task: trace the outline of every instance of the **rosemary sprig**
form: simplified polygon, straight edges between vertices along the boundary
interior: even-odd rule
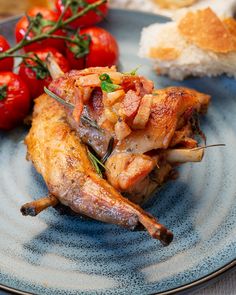
[[[107,151],[106,152],[104,156],[102,157],[101,162],[104,163],[105,163],[111,154],[113,150],[114,142],[114,138],[112,137],[109,142]]]
[[[201,130],[200,125],[199,118],[199,114],[195,111],[193,114],[191,120],[190,118],[190,123],[194,134],[202,139],[205,145],[206,145],[206,137],[203,131]]]
[[[211,148],[214,147],[224,147],[227,145],[225,144],[214,144],[212,145],[202,146],[191,149],[194,151],[205,149]]]
[[[58,102],[64,106],[72,110],[75,108],[74,104],[71,103],[66,101],[62,98],[57,95],[51,91],[46,87],[44,87],[44,89],[45,93]],[[96,121],[92,121],[91,119],[84,115],[82,115],[81,118],[82,123],[88,124],[90,126],[100,131],[101,131],[101,128],[98,126]]]
[[[91,119],[84,115],[80,117],[82,118],[81,119],[82,123],[87,124],[96,129],[100,131],[101,131],[101,128],[98,126],[96,121],[92,121]]]
[[[65,105],[64,106],[69,108],[73,110],[75,106],[71,103],[66,101],[51,91],[46,87],[44,87],[44,89],[45,93],[49,95],[50,97],[54,99],[61,104]]]
[[[100,167],[104,168],[105,170],[106,168],[102,162],[87,148],[88,155],[90,159],[90,160],[94,167],[97,173],[100,177],[103,177],[102,172]]]
[[[19,43],[12,47],[8,50],[4,52],[0,53],[0,60],[1,60],[7,57],[13,53],[23,48],[24,47],[36,42],[41,41],[48,38],[58,38],[62,39],[62,37],[54,34],[57,30],[66,28],[68,24],[83,16],[92,10],[97,10],[95,9],[108,1],[106,0],[99,0],[91,4],[87,5],[84,9],[77,13],[73,15],[69,18],[65,20],[63,20],[64,13],[65,13],[72,3],[73,0],[69,0],[66,5],[64,11],[61,15],[57,22],[46,32],[40,32],[35,36],[30,39],[26,38],[32,29],[32,24],[30,23],[28,29],[26,33],[26,37],[22,39]]]

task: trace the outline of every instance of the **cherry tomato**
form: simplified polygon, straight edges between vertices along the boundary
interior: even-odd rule
[[[11,72],[0,72],[0,129],[9,130],[17,126],[24,118],[28,113],[30,109],[30,97],[29,92],[27,86],[23,80],[17,75]]]
[[[97,27],[90,27],[81,29],[79,35],[84,36],[83,39],[89,38],[85,36],[90,36],[91,40],[89,47],[89,53],[82,58],[76,58],[75,50],[77,45],[71,44],[67,44],[67,48],[66,53],[68,60],[72,68],[77,69],[81,69],[86,67],[103,66],[109,66],[116,65],[118,62],[119,54],[119,50],[118,45],[116,40],[109,32],[104,29]],[[70,48],[70,47],[72,47],[72,52]]]
[[[0,60],[0,71],[12,71],[14,62],[13,58],[5,58],[7,59]],[[10,48],[9,44],[5,38],[1,35],[0,36],[0,53],[5,51],[9,49]]]
[[[34,61],[30,59],[25,59],[20,65],[19,74],[29,87],[31,98],[36,98],[44,92],[44,86],[48,86],[52,80],[46,66],[45,61],[50,51],[52,53],[55,60],[58,64],[63,72],[69,72],[70,68],[69,64],[65,57],[57,50],[54,48],[47,48],[43,49],[37,50],[29,56],[35,59],[35,54],[40,61],[41,65]]]
[[[83,26],[90,26],[100,22],[107,14],[108,12],[108,4],[106,3],[104,4],[103,4],[97,8],[98,12],[93,11],[89,11],[87,14],[80,18],[79,18],[70,24],[72,27],[77,28]],[[65,1],[61,0],[56,0],[55,4],[58,11],[61,14],[64,10],[65,5],[64,4]],[[77,11],[79,12],[79,11],[83,10],[84,6],[83,2],[88,4],[92,4],[98,0],[84,0],[80,1],[81,5],[78,0],[78,7]],[[65,14],[65,19],[67,19],[72,16],[73,13],[70,7]]]
[[[27,39],[31,39],[35,34],[38,31],[40,31],[40,25],[43,32],[47,32],[52,26],[52,24],[46,24],[47,21],[51,22],[55,22],[57,21],[59,16],[58,13],[57,13],[46,8],[39,7],[35,7],[31,9],[27,12],[27,16],[34,18],[38,16],[38,20],[39,26],[35,25],[28,35]],[[65,48],[64,41],[64,40],[48,38],[47,39],[37,42],[30,44],[23,49],[27,52],[36,50],[40,48],[49,47],[54,47],[58,49],[59,51],[63,52]],[[29,24],[29,22],[26,16],[23,16],[18,22],[16,25],[15,31],[16,41],[19,42],[23,39],[27,31]],[[65,35],[62,30],[57,30],[54,34],[56,35],[63,36]],[[39,15],[41,15],[41,19],[40,17]]]

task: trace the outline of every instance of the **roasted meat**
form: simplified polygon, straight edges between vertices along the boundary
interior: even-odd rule
[[[46,95],[43,95],[36,100],[34,109],[32,126],[30,131],[25,140],[28,150],[28,159],[32,161],[36,169],[43,177],[50,193],[49,197],[27,204],[22,207],[22,213],[26,215],[35,215],[51,204],[55,207],[57,200],[79,214],[85,215],[101,221],[119,225],[132,230],[141,225],[147,230],[152,237],[160,240],[163,244],[167,245],[171,242],[173,237],[172,233],[168,230],[149,214],[143,211],[139,206],[135,205],[125,198],[118,192],[105,180],[99,177],[89,159],[86,148],[81,142],[79,138],[67,123],[65,108]]]
[[[173,168],[180,163],[190,161],[201,161],[203,154],[203,150],[193,150],[198,146],[198,142],[194,139],[195,128],[193,122],[196,114],[206,111],[210,100],[209,96],[191,89],[180,87],[171,87],[155,91],[153,82],[134,73],[120,73],[113,68],[91,68],[79,71],[75,71],[62,75],[51,83],[50,90],[72,107],[67,109],[67,120],[83,142],[91,147],[102,160],[106,154],[112,138],[113,140],[113,147],[104,162],[106,169],[106,178],[111,185],[135,203],[141,204],[148,200],[153,191],[173,175]]]
[[[198,92],[194,90],[181,87],[171,87],[155,91],[153,82],[135,73],[123,73],[117,72],[115,67],[109,68],[90,68],[79,71],[73,71],[63,74],[54,62],[49,60],[49,68],[54,79],[46,91],[49,96],[44,95],[37,99],[34,110],[32,127],[26,139],[28,151],[28,157],[33,163],[37,170],[43,177],[49,189],[49,195],[41,200],[27,204],[22,207],[22,213],[26,215],[36,215],[49,206],[55,206],[58,202],[71,208],[75,212],[99,220],[119,225],[131,229],[142,226],[147,229],[152,237],[157,238],[165,244],[169,244],[173,237],[172,233],[162,225],[153,217],[141,209],[137,204],[142,204],[159,187],[168,179],[174,176],[173,170],[177,165],[187,162],[197,162],[202,160],[204,149],[199,148],[195,135],[205,138],[199,127],[197,114],[206,111],[210,100],[209,96]]]

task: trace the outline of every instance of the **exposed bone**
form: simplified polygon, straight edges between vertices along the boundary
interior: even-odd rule
[[[167,246],[172,242],[173,238],[173,233],[164,226],[162,224],[158,223],[158,220],[154,218],[154,217],[147,213],[143,214],[139,214],[139,219],[140,223],[144,226],[152,237],[156,239],[159,239],[164,246]]]
[[[52,54],[51,53],[50,51],[46,59],[46,64],[52,78],[53,79],[55,79],[63,75],[64,73],[61,69],[57,62],[55,60]]]
[[[166,151],[166,158],[167,162],[172,163],[178,163],[197,162],[201,162],[202,159],[204,155],[204,149],[171,149]]]
[[[36,216],[41,212],[49,207],[53,207],[57,205],[59,202],[57,198],[50,194],[48,196],[32,202],[28,203],[27,203],[21,207],[21,211],[22,215],[27,216],[32,216],[32,217]]]

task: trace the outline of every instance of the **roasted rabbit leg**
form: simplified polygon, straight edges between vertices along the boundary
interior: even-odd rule
[[[152,237],[160,240],[164,245],[168,245],[173,239],[173,234],[149,214],[144,211],[138,206],[126,199],[109,184],[97,174],[88,157],[86,148],[66,121],[66,112],[63,106],[59,104],[47,95],[43,95],[36,100],[34,109],[32,127],[25,140],[28,150],[28,159],[32,161],[36,169],[43,177],[51,195],[58,199],[60,203],[69,207],[77,213],[105,222],[119,225],[132,230],[141,225],[147,230]],[[53,203],[56,203],[53,197]]]

